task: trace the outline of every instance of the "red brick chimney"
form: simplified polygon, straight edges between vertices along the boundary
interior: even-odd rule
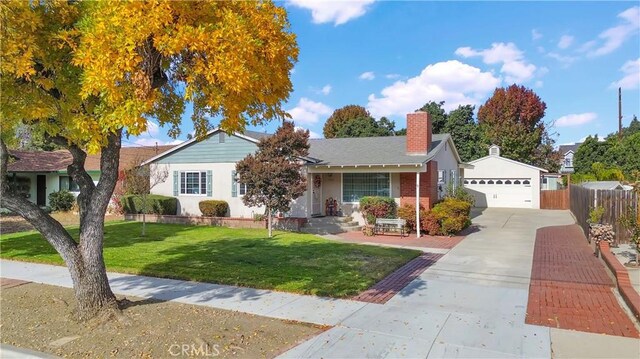
[[[419,111],[413,113],[407,114],[407,127],[406,150],[407,154],[427,154],[430,148],[432,140],[432,126],[431,121],[427,112]]]

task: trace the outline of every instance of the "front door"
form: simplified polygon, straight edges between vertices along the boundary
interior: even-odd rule
[[[44,175],[37,175],[37,189],[36,204],[39,206],[46,206],[46,176]]]
[[[312,178],[313,183],[312,184],[312,211],[311,216],[322,216],[322,174],[314,174]]]

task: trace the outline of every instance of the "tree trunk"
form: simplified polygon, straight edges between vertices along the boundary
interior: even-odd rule
[[[69,173],[80,187],[80,193],[77,200],[79,205],[80,229],[79,243],[76,243],[63,226],[35,204],[11,190],[6,180],[8,160],[8,151],[4,142],[0,138],[0,206],[19,214],[35,227],[60,255],[68,267],[72,280],[77,304],[76,313],[81,320],[89,319],[106,310],[118,309],[116,298],[109,286],[103,255],[104,227],[104,216],[117,182],[121,131],[110,134],[107,146],[102,149],[100,166],[101,172],[100,182],[96,186],[84,167],[86,153],[75,145],[68,146],[74,161],[68,168]],[[67,145],[66,139],[60,142]]]
[[[68,261],[67,266],[72,278],[74,285],[74,292],[76,300],[76,308],[75,313],[80,320],[86,320],[92,318],[102,311],[109,310],[118,310],[118,304],[116,298],[109,285],[104,262],[101,250],[98,256],[93,250],[79,250],[78,261]]]
[[[142,215],[143,219],[142,226],[142,236],[144,237],[146,234],[146,221],[147,201],[147,195],[143,193],[142,195],[143,205],[143,211]]]
[[[272,238],[272,213],[270,208],[268,206],[267,210],[268,222],[268,237],[271,238]]]

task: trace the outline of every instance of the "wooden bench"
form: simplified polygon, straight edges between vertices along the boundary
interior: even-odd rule
[[[400,232],[401,237],[405,235],[406,221],[405,219],[397,219],[381,218],[377,218],[375,225],[375,234],[384,234],[390,231]]]

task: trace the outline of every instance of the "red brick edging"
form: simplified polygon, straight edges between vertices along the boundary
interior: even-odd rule
[[[628,274],[628,272],[620,262],[616,259],[614,255],[610,250],[609,243],[602,241],[599,245],[601,256],[607,266],[615,276],[618,289],[625,302],[633,313],[636,319],[640,321],[640,296],[632,286]]]
[[[443,256],[443,254],[427,253],[423,254],[409,262],[383,279],[367,290],[352,298],[354,300],[372,303],[384,304],[427,269]]]

